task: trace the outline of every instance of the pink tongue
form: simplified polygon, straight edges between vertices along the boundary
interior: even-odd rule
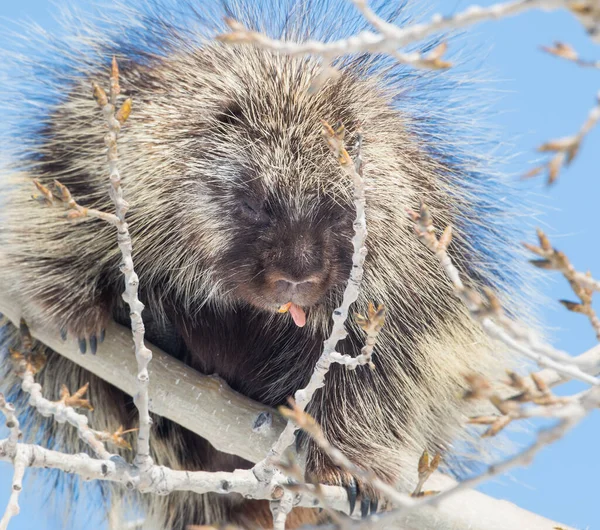
[[[306,315],[303,309],[295,304],[291,303],[289,308],[289,312],[293,319],[295,324],[299,327],[304,327],[306,323]]]

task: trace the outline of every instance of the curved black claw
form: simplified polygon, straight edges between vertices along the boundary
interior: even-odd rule
[[[368,497],[364,497],[361,501],[361,518],[367,518],[369,515],[369,510],[371,502],[369,498]]]
[[[373,514],[377,514],[378,503],[378,499],[370,499],[369,497],[363,496],[361,502],[361,517],[364,519]]]
[[[92,335],[89,339],[90,350],[93,355],[95,355],[97,351],[97,339],[96,335]]]
[[[378,499],[372,499],[368,497],[361,493],[361,518],[365,519],[370,516],[377,513],[378,505],[379,504]]]
[[[103,328],[100,332],[98,340],[99,343],[103,343],[105,338],[106,330]]]
[[[349,505],[349,514],[352,515],[354,511],[356,505],[356,501],[358,496],[358,487],[356,481],[352,478],[351,481],[343,487],[347,493]]]
[[[85,354],[87,350],[87,341],[85,338],[81,338],[78,340],[80,352],[83,354]]]
[[[67,337],[67,329],[65,328],[61,328],[60,331],[60,336],[62,341],[66,341]]]

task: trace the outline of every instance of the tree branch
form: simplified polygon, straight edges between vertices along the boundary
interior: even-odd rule
[[[405,27],[400,27],[386,22],[378,17],[368,6],[366,0],[351,0],[365,17],[381,33],[374,33],[366,31],[343,39],[327,42],[308,40],[304,42],[296,42],[273,39],[263,34],[249,30],[234,20],[227,20],[231,31],[217,37],[222,41],[237,44],[249,44],[286,55],[297,56],[312,54],[322,56],[328,61],[339,56],[360,53],[386,53],[398,58],[398,49],[422,40],[439,33],[460,29],[483,22],[517,15],[526,11],[537,9],[550,11],[569,7],[576,3],[571,0],[520,0],[492,5],[488,7],[472,6],[464,11],[452,16],[435,15],[428,23],[416,24]],[[400,54],[402,62],[414,63],[419,59]],[[585,14],[585,21],[595,19],[596,14]],[[586,6],[592,2],[582,0],[581,4]],[[581,19],[584,15],[576,12]]]
[[[219,377],[203,375],[178,361],[152,345],[148,345],[153,354],[153,361],[149,371],[153,381],[149,388],[150,408],[152,412],[175,422],[204,438],[221,451],[240,456],[252,462],[260,461],[277,439],[285,424],[282,418],[270,408],[255,402],[233,391]],[[135,395],[137,387],[137,364],[132,352],[134,347],[129,329],[112,322],[107,327],[106,340],[100,345],[96,356],[81,355],[76,340],[62,341],[58,332],[49,331],[23,315],[17,301],[8,295],[8,289],[0,282],[0,311],[17,327],[22,316],[28,321],[31,335],[55,351],[131,396]]]

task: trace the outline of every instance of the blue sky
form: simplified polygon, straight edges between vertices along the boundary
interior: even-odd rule
[[[590,42],[574,18],[564,12],[547,14],[537,12],[498,22],[479,25],[454,44],[464,54],[473,54],[486,70],[485,78],[493,81],[479,85],[471,97],[490,101],[487,121],[498,130],[501,151],[513,155],[503,169],[515,179],[539,159],[534,147],[545,141],[574,133],[580,127],[592,106],[599,86],[600,72],[579,68],[573,64],[543,54],[538,47],[560,40],[570,43],[585,57],[600,59],[600,49]],[[560,442],[542,452],[528,468],[515,470],[485,485],[480,489],[491,495],[509,500],[525,508],[560,522],[580,528],[599,528],[597,477],[600,473],[600,461],[595,455],[599,431],[599,417],[597,411]],[[554,187],[546,189],[539,180],[518,185],[537,213],[529,222],[532,241],[534,225],[541,226],[551,237],[553,243],[567,254],[578,269],[589,268],[595,277],[600,277],[600,251],[598,245],[600,178],[597,169],[600,163],[600,130],[595,130],[586,139],[580,154]],[[562,298],[572,299],[568,286],[558,275],[546,274],[540,290],[547,296],[537,309],[556,345],[574,353],[582,352],[596,344],[594,335],[584,316],[566,312],[555,300]],[[55,530],[63,527],[57,518],[42,513],[43,507],[40,484],[30,483],[22,494],[22,512],[10,525],[11,530]],[[57,12],[47,0],[1,1],[0,6],[0,27],[20,19],[29,18],[50,31],[57,26],[50,13]],[[12,472],[10,466],[0,463],[0,510],[4,510],[8,497]],[[444,14],[465,8],[471,3],[460,0],[438,0],[429,4],[433,13],[438,7]],[[75,528],[95,528],[86,515]],[[0,31],[0,49],[9,46],[8,38]],[[90,1],[72,0],[73,5],[89,6]],[[562,390],[571,393],[576,386],[569,384]],[[480,1],[480,5],[490,5],[490,1]]]

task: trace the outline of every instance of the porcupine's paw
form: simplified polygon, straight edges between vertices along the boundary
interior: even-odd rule
[[[350,474],[344,471],[335,468],[333,469],[319,472],[313,475],[313,480],[319,483],[343,487],[347,491],[349,506],[349,514],[356,515],[360,514],[361,518],[366,518],[370,515],[377,513],[382,504],[380,501],[380,497],[372,488]]]
[[[78,341],[79,349],[82,354],[89,352],[96,355],[98,345],[104,341],[106,331],[106,327],[110,319],[110,313],[106,307],[100,305],[73,311],[73,315],[61,328],[60,332],[63,342],[69,338],[74,338]]]

